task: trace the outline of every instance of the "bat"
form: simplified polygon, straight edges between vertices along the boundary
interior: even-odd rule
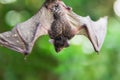
[[[10,31],[4,32],[0,34],[0,44],[6,47],[16,51],[24,54],[25,55],[31,53],[33,47],[35,42],[40,36],[45,35],[49,35],[50,39],[50,40],[54,46],[56,52],[60,52],[63,48],[68,47],[69,47],[69,40],[73,38],[76,35],[85,35],[91,42],[96,52],[99,52],[101,48],[105,38],[107,30],[107,17],[100,18],[98,21],[92,21],[89,16],[85,17],[80,16],[74,13],[71,8],[65,5],[63,1],[59,0],[46,0],[45,2],[38,12],[32,17],[26,21],[18,24]]]

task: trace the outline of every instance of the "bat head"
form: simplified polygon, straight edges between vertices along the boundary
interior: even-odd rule
[[[69,47],[68,39],[66,37],[60,36],[61,37],[56,37],[53,42],[56,52],[60,52],[63,48],[68,47]]]

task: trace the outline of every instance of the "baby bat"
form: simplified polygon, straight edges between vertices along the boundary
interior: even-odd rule
[[[82,17],[74,13],[71,8],[67,6],[60,0],[46,0],[42,7],[40,9],[37,14],[36,14],[32,17],[26,21],[22,23],[18,24],[10,31],[4,32],[0,34],[0,44],[6,47],[16,51],[22,53],[26,55],[30,53],[31,52],[35,42],[40,36],[45,35],[49,35],[54,46],[56,51],[57,52],[61,51],[64,48],[69,46],[69,45],[68,41],[74,37],[76,35],[85,35],[91,42],[96,52],[100,51],[101,48],[106,35],[107,27],[107,17],[100,18],[98,21],[92,21],[89,16],[85,17]]]

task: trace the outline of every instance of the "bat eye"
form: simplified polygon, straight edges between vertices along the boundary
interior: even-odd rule
[[[61,40],[63,38],[59,37],[54,38],[57,40]]]

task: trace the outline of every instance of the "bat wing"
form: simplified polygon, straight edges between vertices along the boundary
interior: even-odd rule
[[[53,19],[51,18],[53,18],[51,13],[47,8],[43,6],[36,15],[35,15],[31,18],[26,21],[15,26],[11,31],[5,32],[0,34],[0,44],[11,49],[21,53],[26,54],[30,53],[34,44],[34,43],[38,37],[40,37],[42,35],[47,35],[48,33],[48,31],[50,27],[51,23]]]
[[[97,21],[93,21],[89,18],[91,17],[79,17],[79,18],[82,24],[83,23],[84,23],[82,27],[79,32],[79,34],[87,36],[91,42],[96,52],[99,52],[101,48],[105,38],[107,30],[107,17],[101,18]]]
[[[69,15],[69,19],[71,23],[72,26],[75,26],[73,27],[76,33],[76,34],[85,35],[87,38],[88,36],[88,38],[91,42],[96,52],[99,52],[101,48],[105,38],[107,30],[107,17],[100,18],[98,21],[93,21],[89,18],[91,17],[83,17],[79,16],[76,14],[72,12],[69,14],[67,15]],[[76,26],[76,31],[75,29]]]

